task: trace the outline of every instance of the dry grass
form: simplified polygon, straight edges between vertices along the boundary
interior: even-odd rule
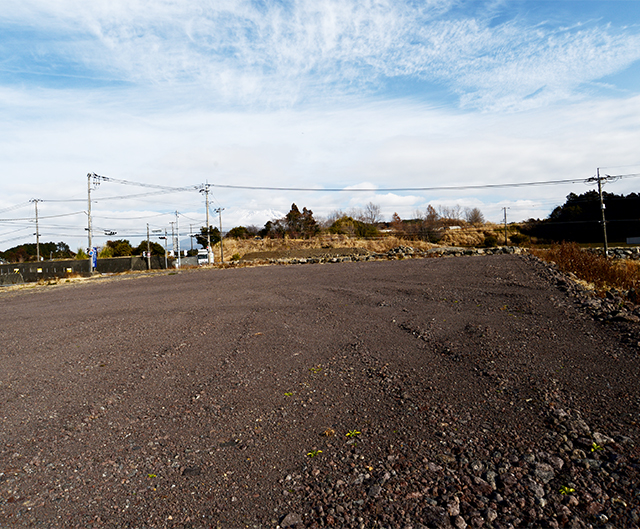
[[[562,272],[574,274],[580,279],[592,284],[600,291],[614,288],[627,291],[633,289],[637,291],[640,284],[640,264],[630,260],[618,260],[614,261],[588,251],[582,250],[576,243],[565,243],[556,245],[548,249],[542,249],[530,250],[534,255],[546,261],[554,262]],[[638,294],[633,294],[634,299]]]
[[[407,240],[392,236],[370,239],[349,238],[345,235],[328,235],[307,239],[264,239],[260,240],[248,239],[224,239],[223,246],[225,260],[231,259],[232,256],[237,254],[240,258],[246,254],[253,252],[281,251],[316,248],[360,248],[375,252],[382,253],[398,246],[410,246],[414,248],[426,250],[434,247],[436,245],[422,241]],[[219,243],[214,248],[214,253],[219,256]]]
[[[504,226],[499,224],[487,223],[481,226],[464,226],[459,229],[455,229],[446,231],[440,242],[441,245],[469,247],[478,247],[498,245],[499,246],[504,244]],[[511,239],[520,233],[513,226],[509,226],[507,231],[508,239],[508,244],[517,244],[516,240]]]

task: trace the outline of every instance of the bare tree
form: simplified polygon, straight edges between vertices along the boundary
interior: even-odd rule
[[[359,221],[360,220],[363,222],[374,225],[382,221],[381,209],[379,205],[369,202],[361,213]]]
[[[472,208],[465,208],[465,219],[469,224],[476,225],[481,225],[485,223],[485,219],[483,214],[479,208],[476,207]]]
[[[439,205],[437,211],[441,219],[445,219],[449,221],[454,221],[461,220],[462,216],[462,211],[461,206],[457,205],[453,206],[449,206]]]

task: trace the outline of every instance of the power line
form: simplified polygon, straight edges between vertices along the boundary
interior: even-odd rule
[[[42,219],[57,218],[71,216],[76,215],[82,213],[86,213],[83,211],[77,211],[79,212],[74,212],[72,213],[55,215],[47,216],[41,216],[38,218]],[[4,219],[0,219],[0,222],[27,221],[34,221],[34,217],[29,217],[27,218]]]
[[[495,184],[485,184],[454,186],[401,187],[395,188],[318,188],[284,187],[250,186],[219,184],[209,184],[213,187],[232,189],[283,191],[324,192],[387,192],[391,191],[396,192],[405,191],[443,191],[456,190],[479,189],[514,188],[553,185],[559,185],[580,183],[589,181],[585,178],[574,178],[576,179],[557,180],[530,182]],[[628,178],[640,176],[640,172],[624,175],[607,175],[613,178]]]
[[[0,213],[3,213],[28,206],[28,205],[32,202],[29,201],[22,203],[12,206],[10,206],[4,209],[0,210]]]

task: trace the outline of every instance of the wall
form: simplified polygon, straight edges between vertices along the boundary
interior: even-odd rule
[[[41,279],[45,279],[75,276],[90,276],[88,259],[80,260],[66,259],[48,261],[7,264],[0,265],[0,284],[16,284],[9,281],[19,281],[16,276],[20,276],[24,282],[36,282]],[[135,256],[133,257],[121,257],[98,259],[96,272],[104,274],[147,270],[147,259]],[[151,256],[151,269],[165,269],[165,264],[164,256]],[[181,257],[181,266],[197,266],[197,257]],[[175,268],[173,259],[168,258],[168,268]]]

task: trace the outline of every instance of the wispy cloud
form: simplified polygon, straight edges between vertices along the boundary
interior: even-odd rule
[[[387,81],[398,76],[442,84],[458,95],[462,106],[485,109],[522,109],[580,95],[585,84],[622,70],[640,58],[640,31],[636,28],[616,28],[594,22],[561,27],[515,17],[496,24],[493,17],[502,5],[494,2],[483,11],[465,12],[455,0],[441,0],[421,3],[386,0],[294,0],[278,2],[236,1],[113,0],[105,4],[75,0],[9,0],[0,17],[0,28],[11,30],[13,42],[20,43],[21,30],[45,40],[25,42],[26,50],[15,50],[16,65],[5,47],[4,67],[11,69],[30,61],[32,69],[69,74],[68,69],[100,78],[116,79],[140,86],[161,86],[192,90],[210,103],[283,106],[358,93],[381,94]]]

